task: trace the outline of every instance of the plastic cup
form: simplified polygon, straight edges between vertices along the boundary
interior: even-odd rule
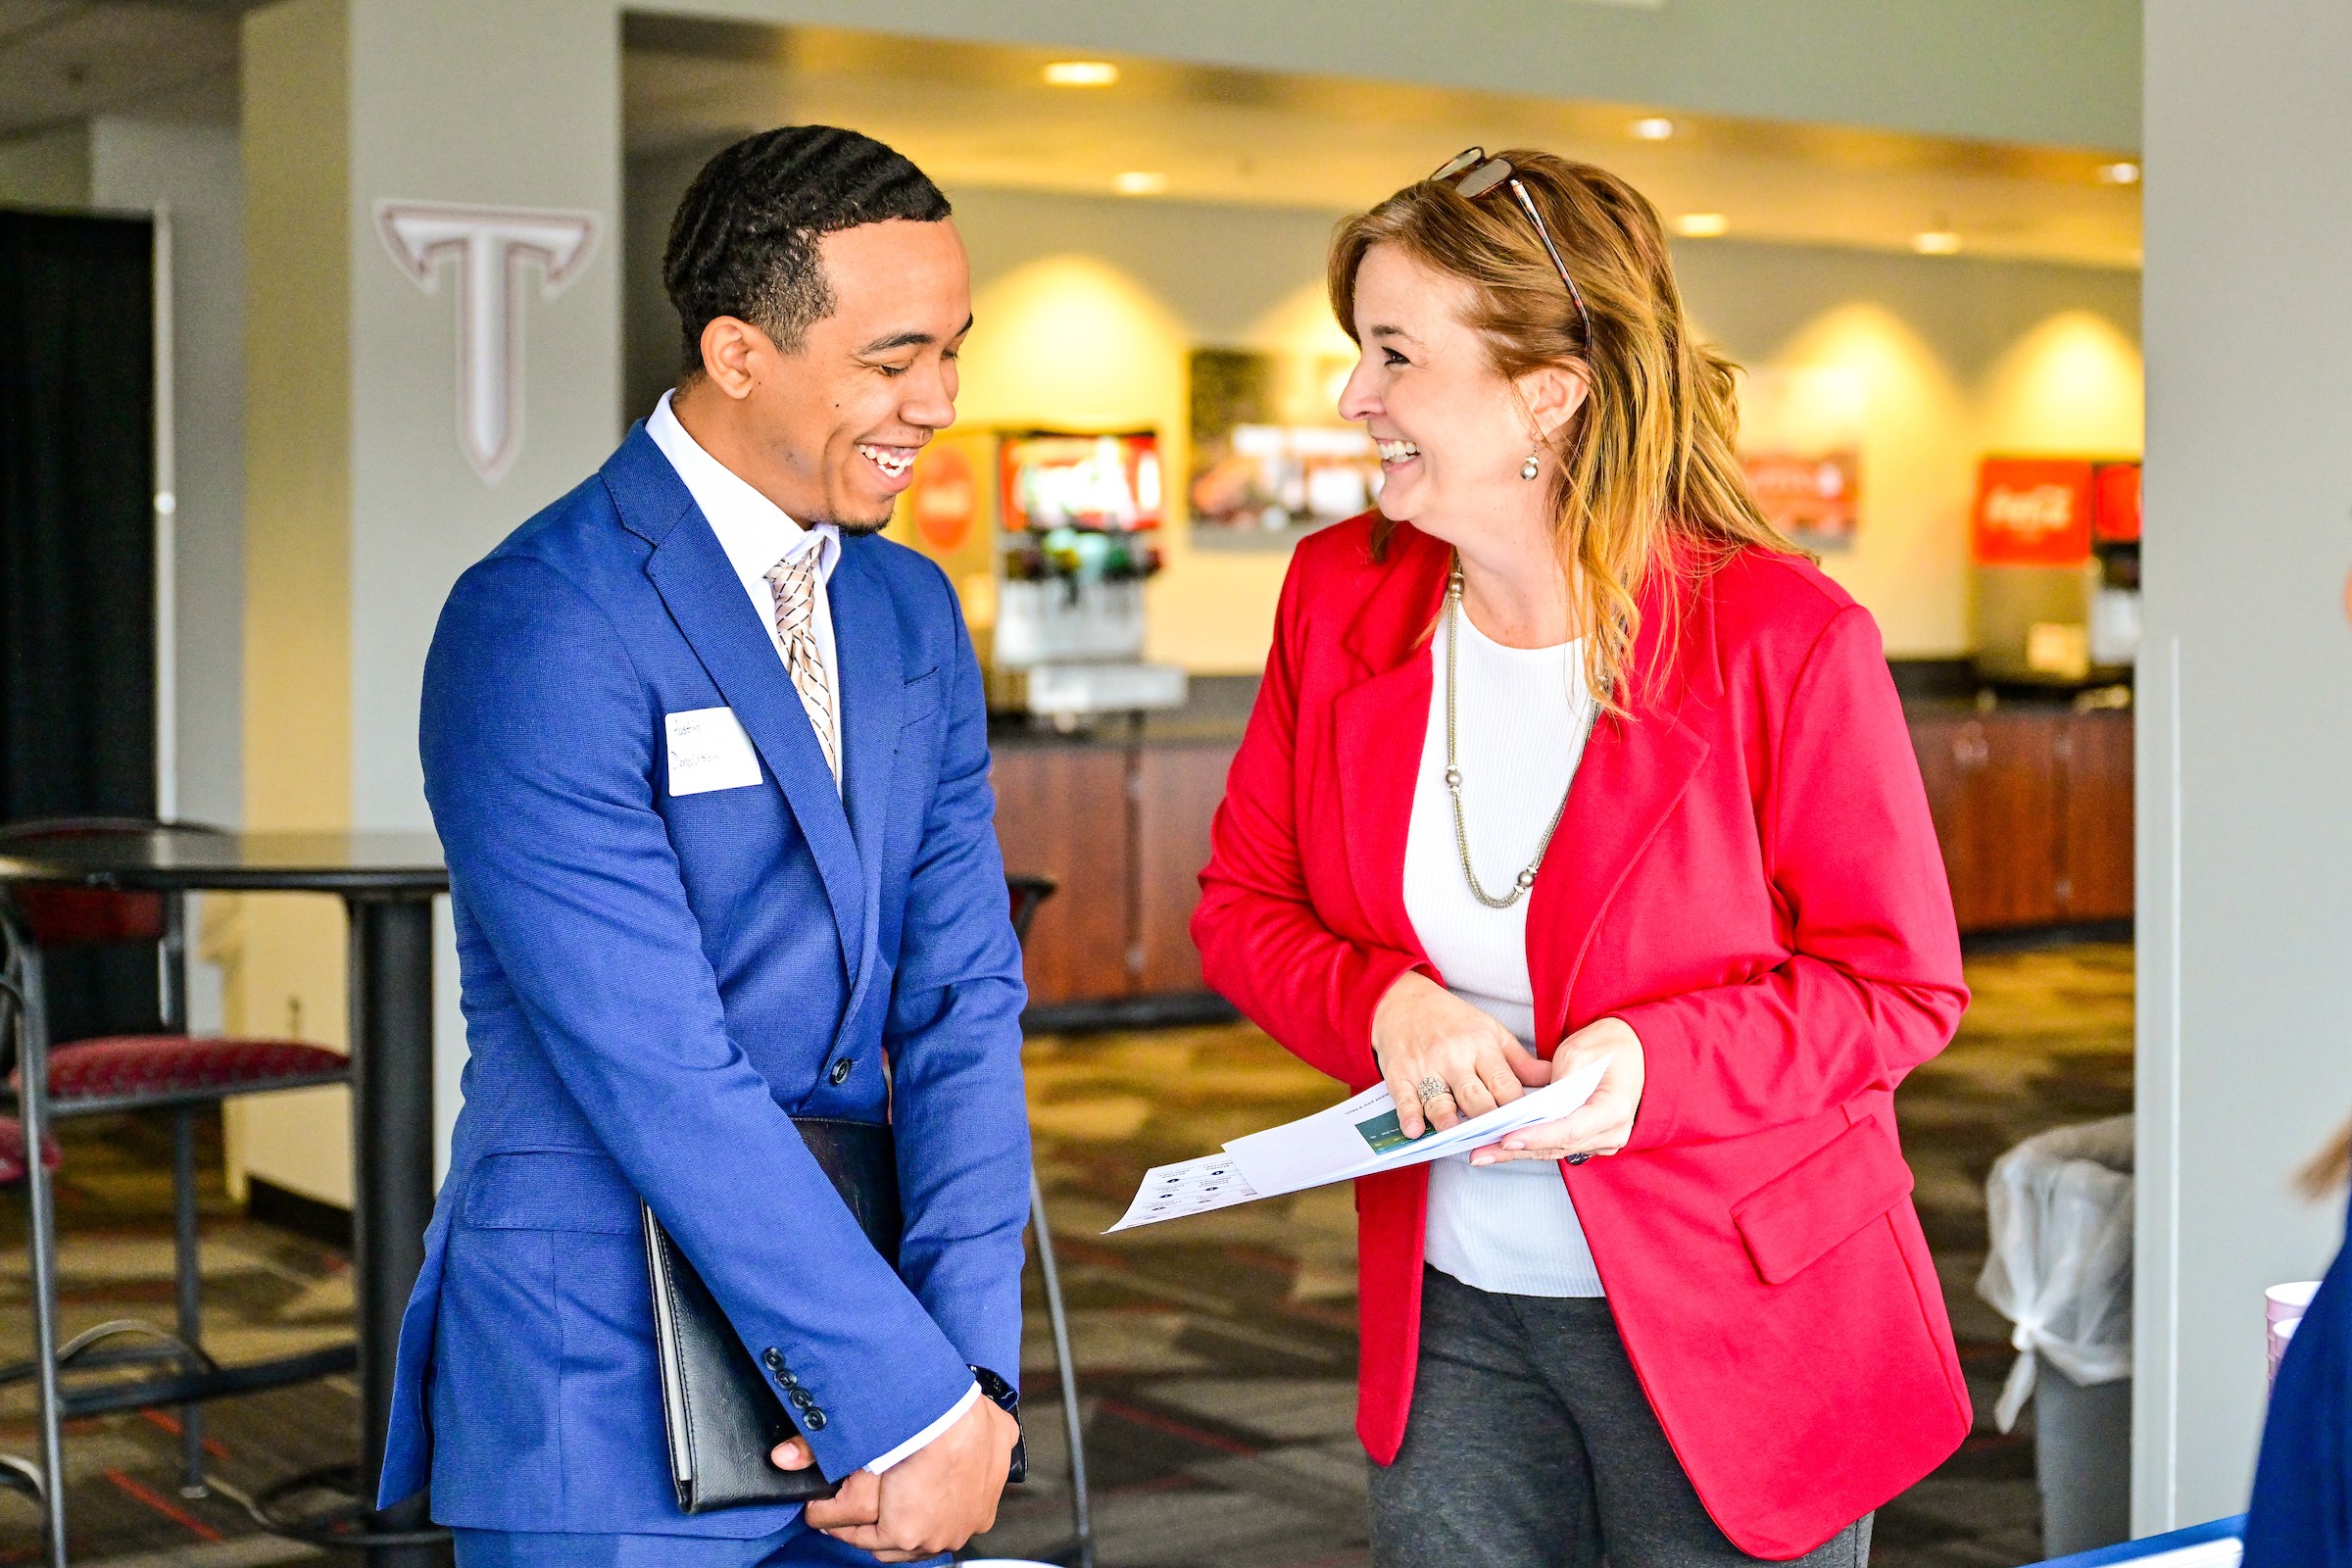
[[[2281,1321],[2304,1316],[2320,1286],[2321,1281],[2311,1280],[2275,1285],[2266,1291],[2266,1323],[2274,1327]]]
[[[2274,1388],[2285,1351],[2302,1319],[2296,1317],[2282,1319],[2272,1324],[2268,1333],[2268,1369],[2270,1385]]]

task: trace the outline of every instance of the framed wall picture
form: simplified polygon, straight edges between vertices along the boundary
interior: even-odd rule
[[[1378,495],[1380,468],[1376,448],[1360,426],[1340,422],[1335,404],[1351,363],[1336,356],[1277,355],[1258,350],[1202,348],[1190,359],[1191,464],[1188,489],[1194,545],[1214,548],[1286,548],[1305,532],[1368,510]]]

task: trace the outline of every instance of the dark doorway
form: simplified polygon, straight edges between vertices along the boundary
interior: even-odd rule
[[[0,211],[0,822],[74,815],[151,816],[156,804],[153,232],[147,220]],[[53,1035],[60,1040],[153,1025],[157,1009],[153,951],[93,951],[55,955],[48,971]]]

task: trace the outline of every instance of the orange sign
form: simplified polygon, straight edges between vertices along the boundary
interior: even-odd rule
[[[1742,451],[1740,459],[1750,489],[1762,513],[1773,525],[1807,545],[1838,547],[1851,546],[1857,529],[1859,497],[1859,452],[1847,448],[1807,454],[1779,451]]]
[[[2079,565],[2089,559],[2094,491],[2093,464],[2081,460],[1985,458],[1982,466],[1972,530],[1972,557],[1979,564],[2063,566]]]
[[[2094,532],[2102,542],[2137,542],[2141,536],[2141,505],[2140,465],[2136,463],[2117,463],[2099,466],[2095,477],[2096,503],[2093,521]]]
[[[1039,432],[1007,437],[1000,447],[1003,526],[1008,531],[1048,532],[1064,526],[1093,531],[1122,531],[1158,528],[1162,519],[1162,486],[1156,433],[1141,431],[1115,434],[1081,435]]]
[[[941,554],[953,553],[967,539],[978,515],[979,495],[970,460],[959,447],[942,444],[926,452],[918,463],[909,498],[914,524],[922,541]]]

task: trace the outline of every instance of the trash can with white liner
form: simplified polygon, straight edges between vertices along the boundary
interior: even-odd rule
[[[1981,1296],[2012,1321],[2018,1356],[1994,1413],[1999,1431],[2010,1431],[2030,1396],[2034,1401],[2038,1483],[2043,1504],[2044,1550],[2053,1557],[2129,1540],[2130,1515],[2133,1168],[2133,1121],[2128,1115],[2034,1135],[1999,1157],[1987,1180],[1990,1249],[1978,1288]]]

